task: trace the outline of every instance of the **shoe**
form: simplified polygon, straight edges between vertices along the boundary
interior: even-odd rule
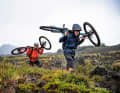
[[[74,72],[73,68],[69,68],[67,69],[68,73],[73,73]]]

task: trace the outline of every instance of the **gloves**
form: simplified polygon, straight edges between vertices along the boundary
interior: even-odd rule
[[[88,36],[84,35],[83,34],[82,39],[86,39],[86,37]]]

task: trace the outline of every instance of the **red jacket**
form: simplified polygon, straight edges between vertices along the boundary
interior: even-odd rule
[[[29,56],[30,60],[30,62],[34,62],[39,60],[38,59],[39,54],[42,54],[44,49],[45,48],[27,48],[27,55]]]

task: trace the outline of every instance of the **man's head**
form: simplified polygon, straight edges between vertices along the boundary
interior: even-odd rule
[[[80,31],[82,31],[82,30],[79,24],[73,24],[72,30],[73,30],[75,36],[79,36],[80,35]]]
[[[34,47],[37,48],[39,47],[39,44],[38,43],[34,43]]]

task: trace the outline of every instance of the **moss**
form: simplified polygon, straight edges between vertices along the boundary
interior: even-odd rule
[[[59,91],[63,91],[67,93],[70,93],[68,92],[73,93],[79,93],[79,89],[78,86],[75,85],[71,83],[61,83],[59,86]]]
[[[116,71],[120,71],[120,62],[116,63],[115,62],[112,66],[113,70]]]
[[[2,85],[0,83],[0,88],[2,88]]]
[[[40,79],[40,83],[41,81],[48,82],[52,81],[52,77],[53,79],[52,75],[45,75]]]
[[[109,93],[108,90],[101,88],[95,88],[94,84],[97,82],[102,81],[102,77],[98,76],[93,76],[93,78],[91,79],[87,78],[89,77],[89,73],[96,67],[91,64],[92,59],[98,60],[95,58],[100,58],[101,60],[102,56],[99,54],[91,54],[87,55],[81,55],[86,58],[85,61],[86,64],[83,66],[78,65],[77,71],[75,73],[69,74],[65,71],[67,70],[62,70],[57,68],[55,69],[48,69],[40,68],[36,66],[31,67],[29,64],[25,63],[25,61],[27,58],[26,56],[22,56],[10,57],[11,58],[6,57],[3,59],[9,61],[13,61],[18,62],[19,65],[18,66],[10,64],[8,64],[5,62],[4,61],[1,65],[0,63],[0,71],[2,71],[2,73],[0,73],[0,82],[7,81],[8,79],[8,81],[12,79],[13,81],[15,78],[16,82],[18,79],[18,87],[20,91],[20,93],[24,92],[25,93],[33,93],[36,91],[37,93],[44,89],[45,89],[47,93]],[[43,55],[38,58],[44,63],[46,60],[48,64],[48,65],[53,63],[54,63],[54,59],[61,62],[61,59],[62,61],[64,57],[63,55],[45,56]],[[31,81],[27,81],[28,76],[31,76],[29,75],[34,75],[36,81],[38,80],[37,84],[30,83],[28,82],[33,82]],[[116,69],[118,70],[118,64],[114,63],[112,66]],[[3,87],[2,83],[1,84]],[[117,69],[116,67],[117,65]],[[30,78],[31,80],[31,77]]]
[[[97,93],[113,93],[111,91],[104,88],[95,88],[96,92]]]
[[[95,82],[91,80],[90,82],[89,80],[89,86],[92,90],[93,89],[95,88]]]
[[[66,71],[65,70],[61,71],[62,70],[58,70],[53,73],[53,78],[52,78],[54,82],[54,78],[55,80],[64,81],[66,79],[67,75]]]
[[[79,93],[78,87],[75,85],[70,83],[60,82],[50,82],[43,87],[47,92],[48,90],[48,93],[50,92],[51,93],[53,91],[57,93]]]
[[[9,63],[7,63],[7,64],[3,62],[3,63],[0,64],[0,75],[1,81],[4,81],[9,80],[15,76],[16,74],[17,76],[16,71],[16,67],[13,65]]]
[[[80,82],[84,82],[87,87],[89,84],[88,80],[89,82],[89,80],[87,76],[80,74],[69,74],[66,78],[66,82],[73,83],[78,85]]]
[[[19,84],[18,87],[20,90],[21,91],[26,91],[27,89],[26,85],[22,84]]]
[[[22,79],[18,79],[18,84],[24,84],[25,80],[23,77]]]
[[[27,84],[19,84],[18,87],[20,90],[20,91],[25,92],[30,92],[38,90],[38,89],[35,84],[29,83]]]
[[[103,81],[102,77],[98,75],[94,75],[92,78],[93,81],[98,82],[99,82]]]

